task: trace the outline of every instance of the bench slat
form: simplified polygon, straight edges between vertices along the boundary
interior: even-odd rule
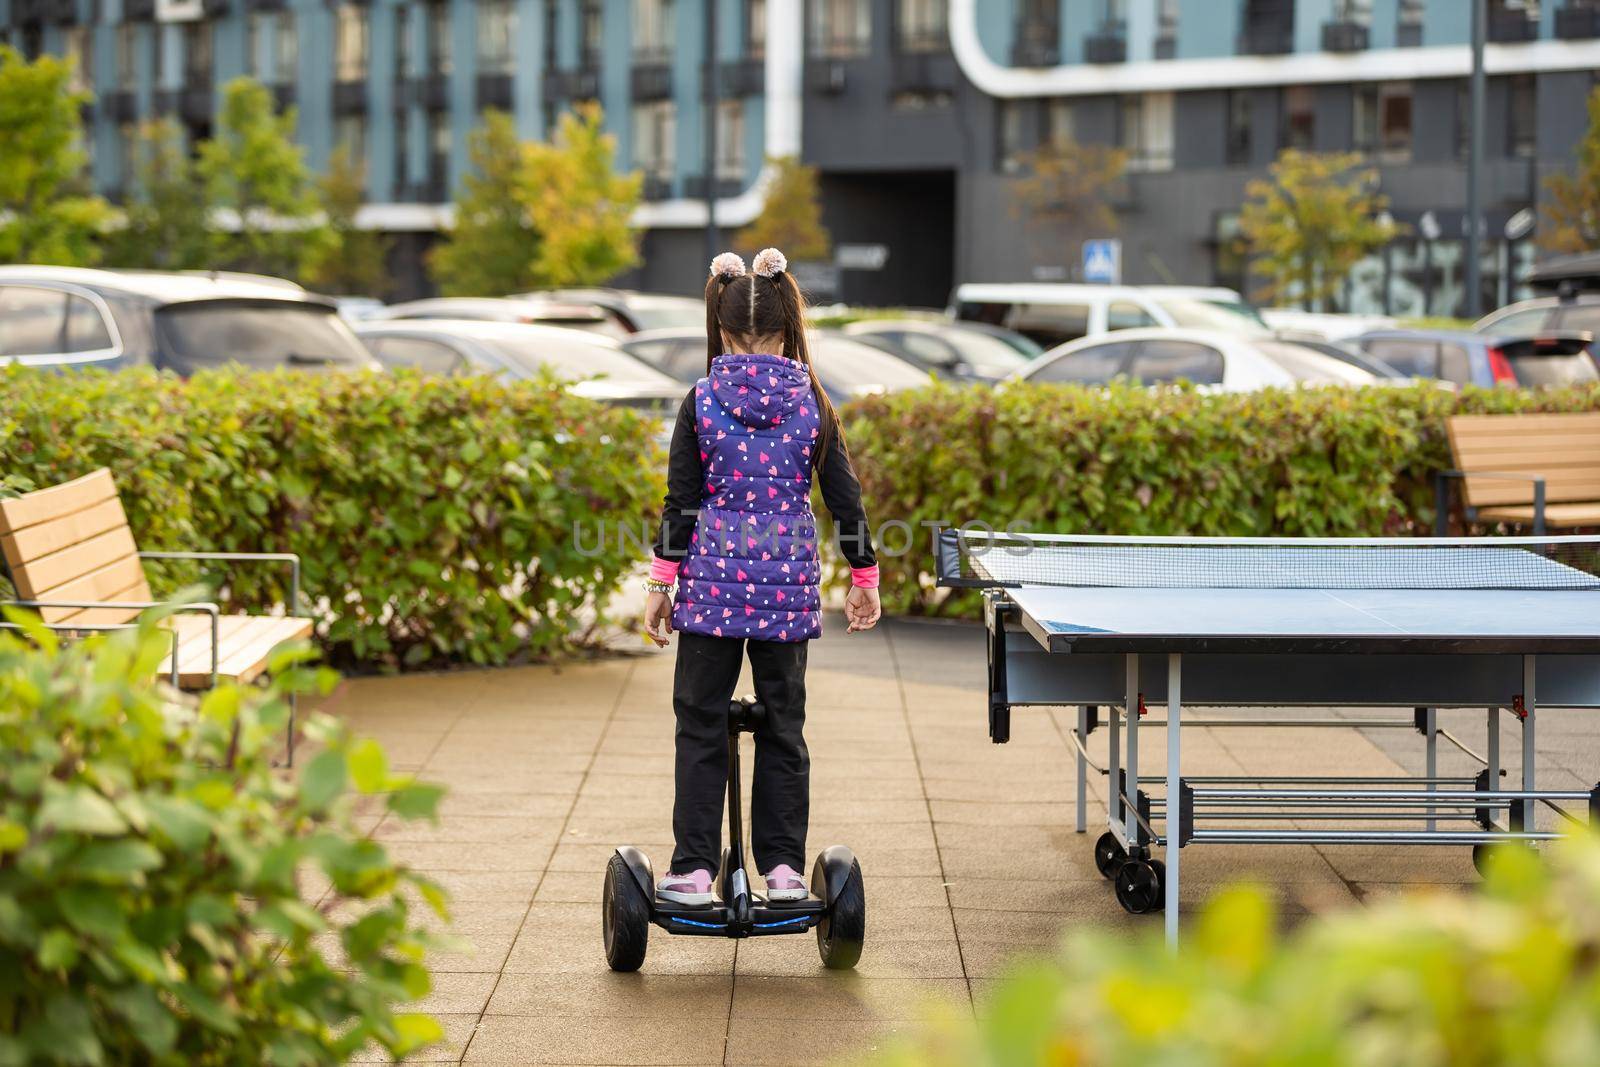
[[[93,601],[114,600],[130,589],[138,590],[140,594],[129,598],[135,600],[150,600],[139,558],[130,556],[103,566],[80,577],[50,590],[48,599],[68,601]],[[42,614],[47,622],[59,622],[76,618],[84,609],[42,608]],[[126,621],[138,612],[124,609],[103,609],[112,613],[122,612],[123,618],[107,620],[115,622]]]
[[[50,599],[52,590],[105,566],[130,559],[142,570],[142,562],[138,559],[132,534],[125,525],[16,567],[12,571],[13,581],[21,597],[27,599]]]
[[[1547,524],[1551,526],[1579,526],[1600,525],[1600,503],[1584,504],[1563,504],[1547,505],[1545,513]],[[1534,510],[1531,505],[1519,507],[1500,506],[1481,509],[1478,513],[1480,517],[1494,521],[1518,522],[1532,524],[1534,517]]]
[[[285,641],[311,636],[313,620],[293,617],[232,615],[220,617],[218,621],[218,677],[247,683],[263,672],[271,650]],[[179,663],[180,683],[187,688],[203,688],[210,685],[211,650],[209,617],[196,615],[180,617],[173,623],[179,634]]]
[[[120,500],[114,498],[92,505],[85,509],[36,524],[9,534],[0,535],[0,549],[4,554],[7,566],[13,570],[26,563],[111,530],[128,525]]]
[[[9,499],[0,500],[0,533],[11,533],[62,516],[87,509],[105,500],[117,498],[117,492],[110,470],[102,468],[76,479]]]
[[[1446,424],[1456,468],[1468,472],[1462,487],[1463,500],[1484,518],[1495,521],[1532,522],[1534,486],[1530,481],[1471,475],[1472,471],[1520,473],[1545,479],[1546,520],[1552,525],[1583,525],[1592,520],[1590,508],[1600,509],[1600,412],[1452,416]]]

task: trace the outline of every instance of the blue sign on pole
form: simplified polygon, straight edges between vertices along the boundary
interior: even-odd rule
[[[1111,284],[1120,284],[1120,270],[1121,248],[1120,239],[1093,239],[1084,241],[1082,248],[1082,277],[1085,282]]]

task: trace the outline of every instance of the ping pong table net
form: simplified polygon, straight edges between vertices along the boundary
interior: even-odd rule
[[[1149,588],[1600,590],[1600,537],[1480,538],[1242,538],[1122,537],[1001,532],[967,527],[941,529],[938,540],[938,581],[941,586],[975,588],[1039,586]]]

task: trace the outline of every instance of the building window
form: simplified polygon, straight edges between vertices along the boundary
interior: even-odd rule
[[[1251,159],[1252,103],[1251,90],[1230,90],[1227,95],[1227,129],[1225,145],[1226,160],[1231,166],[1246,163]]]
[[[198,86],[209,87],[212,81],[213,63],[213,23],[205,21],[184,23],[183,31],[185,64],[184,79],[186,84]]]
[[[93,87],[93,75],[92,38],[89,27],[81,25],[67,27],[64,33],[64,50],[73,63],[73,70],[70,88],[76,91],[91,91]]]
[[[346,3],[339,6],[336,13],[335,34],[335,79],[341,82],[364,81],[367,72],[368,54],[368,23],[366,7]]]
[[[1147,94],[1123,96],[1119,110],[1119,144],[1128,153],[1128,170],[1133,171],[1157,171],[1170,170],[1173,164],[1173,94],[1169,92],[1156,92]]]
[[[427,69],[425,73],[442,77],[450,74],[453,68],[453,50],[448,3],[437,2],[427,5]]]
[[[1056,149],[1065,149],[1076,143],[1075,112],[1073,100],[1065,98],[1048,100],[1046,118],[1046,137],[1049,144]]]
[[[767,30],[767,19],[766,0],[748,0],[745,6],[744,53],[748,58],[763,58],[765,53]]]
[[[1372,16],[1373,0],[1334,0],[1332,15],[1332,21],[1344,23],[1353,23],[1370,27]]]
[[[633,56],[635,62],[660,63],[669,61],[674,45],[674,5],[672,0],[633,0]]]
[[[298,63],[298,41],[297,26],[293,12],[286,10],[277,13],[274,29],[273,63],[275,78],[278,83],[285,84],[292,83],[296,78]]]
[[[1536,153],[1537,140],[1536,81],[1533,73],[1520,73],[1508,78],[1508,101],[1507,114],[1509,126],[1507,133],[1507,145],[1510,155],[1520,158],[1532,158]]]
[[[898,0],[896,8],[896,48],[902,52],[936,52],[948,48],[947,0]]]
[[[585,69],[595,69],[599,68],[603,47],[603,18],[600,0],[583,0],[580,11],[580,64]]]
[[[117,87],[124,91],[133,91],[137,85],[137,27],[130,23],[123,23],[116,26],[115,39],[117,74]]]
[[[746,173],[746,161],[745,146],[746,140],[745,109],[743,101],[731,100],[719,102],[717,115],[716,178],[720,180],[742,180]]]
[[[809,54],[819,58],[847,58],[863,56],[870,50],[871,16],[869,0],[812,0],[809,6],[810,20],[808,38]]]
[[[1315,140],[1315,92],[1310,86],[1292,86],[1284,88],[1282,96],[1282,135],[1279,143],[1282,148],[1303,151],[1313,151]]]
[[[510,0],[483,0],[477,6],[477,43],[479,72],[485,74],[510,74],[513,70],[512,42],[515,35],[515,10]]]
[[[1157,17],[1157,31],[1156,35],[1158,58],[1170,58],[1175,54],[1180,18],[1179,0],[1158,0]]]
[[[675,170],[676,119],[674,102],[669,99],[635,104],[632,116],[634,166],[643,171],[646,177],[670,180]]]
[[[367,123],[366,116],[359,114],[347,114],[336,117],[334,128],[334,144],[336,148],[342,148],[350,160],[359,165],[365,163],[367,147]]]
[[[118,178],[123,196],[126,197],[136,192],[140,177],[137,164],[138,147],[140,143],[138,124],[134,123],[125,123],[118,128],[117,156]]]
[[[1421,45],[1423,38],[1423,30],[1425,14],[1426,0],[1399,0],[1397,15],[1397,44],[1403,47]]]
[[[1396,163],[1410,161],[1412,147],[1412,89],[1409,81],[1358,86],[1355,97],[1354,137],[1356,151],[1376,156],[1383,162]]]
[[[1005,173],[1018,173],[1022,168],[1025,155],[1030,147],[1025,140],[1027,100],[1003,99],[997,102],[998,112],[997,130],[998,134],[997,155],[1000,168]]]

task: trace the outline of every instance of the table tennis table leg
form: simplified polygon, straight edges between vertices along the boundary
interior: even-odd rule
[[[1122,820],[1122,812],[1119,798],[1122,778],[1120,740],[1121,734],[1120,717],[1116,709],[1112,708],[1109,715],[1108,759],[1109,785],[1107,802],[1108,806],[1108,823],[1115,833]],[[1131,655],[1126,657],[1126,661],[1136,664],[1137,656]],[[1136,700],[1136,694],[1131,698]]]
[[[1425,763],[1426,791],[1431,793],[1437,790],[1436,778],[1438,765],[1437,754],[1438,726],[1436,707],[1420,708],[1423,714],[1426,754]],[[1426,815],[1425,829],[1428,833],[1437,830],[1436,809],[1431,807],[1424,810]]]
[[[1179,924],[1180,844],[1183,838],[1180,763],[1181,751],[1181,689],[1182,655],[1174,653],[1168,655],[1167,718],[1167,764],[1165,838],[1165,931],[1169,947],[1177,949]]]
[[[1079,705],[1077,709],[1077,720],[1076,733],[1078,744],[1078,750],[1076,758],[1076,833],[1086,833],[1087,772],[1086,749],[1088,733],[1088,705]]]
[[[1521,789],[1525,794],[1535,791],[1536,763],[1535,714],[1536,705],[1535,684],[1535,660],[1533,656],[1525,655],[1522,659],[1523,674],[1522,759]],[[1535,830],[1536,801],[1526,798],[1522,803],[1522,830],[1530,832]]]
[[[1142,838],[1141,829],[1137,818],[1139,787],[1139,730],[1141,701],[1138,691],[1138,671],[1137,656],[1128,656],[1126,686],[1128,693],[1127,724],[1126,771],[1123,802],[1126,806],[1124,820],[1124,828],[1129,846],[1129,855],[1142,855],[1138,846]]]
[[[1486,764],[1485,791],[1492,792],[1497,791],[1501,772],[1499,714],[1500,710],[1499,706],[1492,706],[1487,709]],[[1487,809],[1489,825],[1486,829],[1491,828],[1495,819],[1495,808]]]

